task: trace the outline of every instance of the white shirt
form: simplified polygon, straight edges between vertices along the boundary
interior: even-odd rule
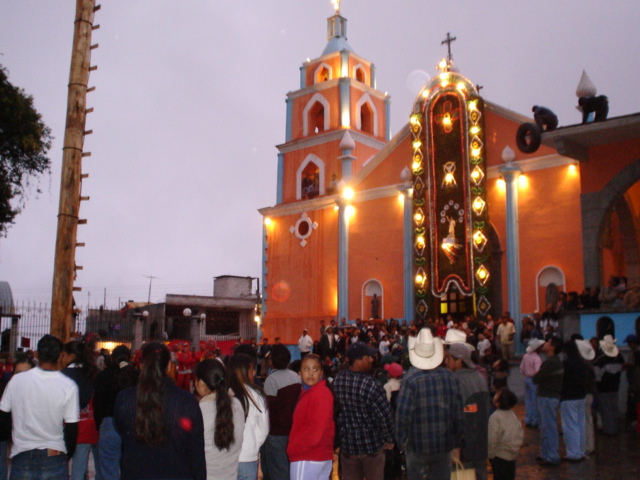
[[[379,343],[379,351],[382,356],[383,356],[389,353],[389,348],[390,342],[384,340]]]
[[[313,341],[310,335],[307,334],[300,337],[298,344],[299,351],[302,353],[306,353],[310,352],[311,348],[313,345]]]
[[[260,448],[267,438],[269,431],[269,419],[266,399],[256,391],[248,386],[247,390],[253,401],[249,400],[249,407],[247,417],[245,421],[242,446],[239,458],[239,462],[250,462],[257,461]],[[258,404],[258,409],[254,404]]]
[[[477,347],[479,357],[484,357],[486,351],[491,345],[491,343],[489,339],[485,338],[484,340],[478,342]]]
[[[50,449],[66,452],[66,447],[63,436],[63,422],[76,424],[79,420],[79,395],[77,386],[73,380],[58,371],[49,371],[36,367],[28,371],[13,376],[7,386],[0,402],[0,410],[11,413],[13,425],[12,434],[13,445],[11,451],[11,458],[22,452],[35,449]]]

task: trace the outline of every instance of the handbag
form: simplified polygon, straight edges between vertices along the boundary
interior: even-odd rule
[[[465,468],[464,464],[458,459],[453,460],[454,468],[451,473],[451,480],[476,480],[475,468]]]

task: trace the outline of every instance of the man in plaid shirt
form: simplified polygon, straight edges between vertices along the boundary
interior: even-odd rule
[[[452,373],[441,365],[444,354],[442,339],[433,337],[430,329],[424,328],[409,346],[410,361],[413,366],[403,379],[397,401],[396,420],[396,437],[399,447],[406,455],[408,480],[423,480],[425,476],[431,480],[449,480],[451,475],[451,451],[461,447],[464,430],[464,413],[463,402],[459,383]]]
[[[337,431],[340,447],[340,460],[342,468],[342,480],[383,480],[384,476],[385,454],[384,450],[393,448],[393,417],[391,407],[381,384],[369,374],[372,367],[374,358],[377,352],[361,342],[351,344],[347,352],[350,369],[343,370],[337,375],[333,384],[338,415],[337,420]]]

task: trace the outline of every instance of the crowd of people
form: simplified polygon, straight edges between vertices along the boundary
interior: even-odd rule
[[[85,479],[89,456],[93,455],[96,480],[135,479],[257,480],[260,468],[265,480],[342,480],[450,479],[452,468],[473,469],[476,479],[487,479],[489,464],[496,480],[515,478],[517,456],[524,439],[523,426],[512,410],[518,401],[506,385],[515,331],[508,311],[498,321],[444,318],[422,325],[376,321],[322,325],[316,342],[305,328],[297,345],[301,358],[292,362],[292,350],[279,342],[238,342],[229,355],[222,355],[213,342],[203,342],[195,353],[186,342],[148,342],[138,353],[121,344],[111,352],[97,351],[92,341],[75,340],[63,345],[55,336],[45,335],[38,343],[37,356],[21,355],[13,362],[0,403],[0,478],[7,478],[7,454],[10,448],[11,479],[44,478]],[[640,374],[640,358],[635,337],[627,338],[632,354],[625,362],[610,334],[592,342],[576,337],[565,343],[555,334],[553,318],[532,318],[533,329],[520,367],[526,379],[525,426],[541,429],[540,465],[555,466],[561,462],[556,415],[560,415],[567,461],[580,461],[594,450],[593,425],[607,435],[618,434],[617,398],[621,372],[629,376],[628,420],[637,422]]]
[[[555,336],[547,340],[531,339],[521,362],[520,369],[525,378],[525,422],[527,427],[541,429],[541,451],[538,459],[541,465],[555,466],[560,464],[557,418],[560,414],[567,461],[578,462],[595,452],[595,429],[599,430],[603,435],[614,436],[619,433],[619,393],[622,375],[626,370],[628,385],[626,421],[640,432],[638,417],[640,410],[640,354],[638,350],[638,341],[635,335],[629,335],[625,340],[629,347],[629,357],[624,359],[612,335],[608,334],[586,340],[577,334],[565,342]]]

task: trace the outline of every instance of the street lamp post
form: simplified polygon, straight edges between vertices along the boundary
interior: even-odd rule
[[[192,347],[198,349],[201,337],[201,325],[206,319],[206,313],[202,313],[198,316],[198,309],[194,307],[193,309],[188,307],[183,310],[183,316],[191,320],[190,326],[191,328],[191,343]]]
[[[149,312],[145,310],[143,311],[136,307],[133,314],[134,320],[134,338],[132,348],[134,351],[139,349],[143,342],[143,336],[144,324],[149,316]]]

